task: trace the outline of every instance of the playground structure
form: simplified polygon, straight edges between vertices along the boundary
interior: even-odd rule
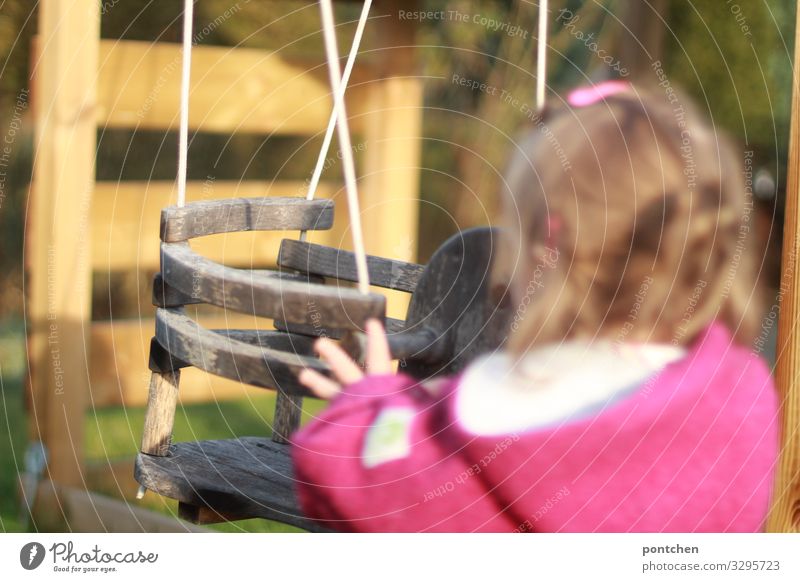
[[[73,93],[72,100],[67,102],[72,103],[72,116],[68,115],[63,119],[67,120],[61,132],[54,130],[51,135],[44,130],[39,134],[40,144],[51,144],[52,146],[43,159],[47,160],[47,156],[51,156],[50,161],[53,165],[44,167],[59,168],[60,172],[54,172],[54,176],[59,175],[59,179],[53,178],[48,190],[42,190],[43,187],[38,178],[35,186],[36,200],[36,216],[42,215],[51,219],[51,224],[62,223],[62,216],[74,217],[76,221],[60,224],[50,232],[47,226],[38,226],[39,230],[33,229],[34,240],[39,241],[31,246],[36,249],[36,254],[31,256],[41,272],[45,265],[52,265],[56,275],[56,280],[69,280],[69,275],[77,273],[76,281],[65,286],[64,293],[77,292],[76,296],[83,297],[83,303],[77,302],[73,305],[66,300],[57,298],[64,296],[55,295],[57,299],[54,303],[48,301],[51,295],[43,281],[47,281],[50,273],[46,271],[44,277],[40,274],[40,281],[37,293],[37,287],[32,287],[31,315],[38,314],[38,319],[32,317],[31,322],[39,321],[41,325],[35,328],[30,340],[32,353],[40,355],[38,372],[31,370],[34,412],[44,410],[49,424],[41,439],[46,443],[50,458],[50,463],[49,467],[51,482],[71,486],[80,484],[81,468],[80,460],[74,453],[69,442],[54,442],[59,440],[51,435],[75,434],[68,429],[73,428],[79,429],[79,427],[71,427],[68,420],[74,416],[73,411],[81,411],[80,415],[86,408],[85,399],[89,393],[94,397],[94,392],[88,390],[91,381],[89,376],[84,371],[86,392],[70,395],[70,398],[65,398],[66,391],[59,391],[58,380],[58,374],[52,374],[43,380],[36,375],[47,369],[52,362],[52,349],[48,352],[48,346],[53,346],[49,342],[47,333],[50,328],[46,324],[50,319],[51,314],[55,314],[54,320],[59,321],[58,327],[59,333],[64,333],[64,330],[83,334],[75,337],[87,337],[85,323],[90,320],[86,319],[87,307],[85,290],[87,289],[86,281],[91,272],[90,262],[86,259],[87,253],[86,241],[81,239],[75,240],[73,224],[87,224],[85,216],[81,216],[81,212],[86,213],[86,209],[89,205],[87,201],[91,195],[91,188],[85,188],[88,183],[89,187],[92,180],[87,180],[87,173],[78,171],[82,165],[85,171],[89,167],[93,168],[93,152],[85,151],[76,157],[74,150],[70,150],[70,162],[66,163],[66,150],[63,145],[59,148],[59,137],[63,139],[64,128],[68,127],[70,131],[81,132],[86,136],[90,135],[94,141],[94,123],[92,119],[92,128],[90,132],[88,124],[80,119],[86,115],[77,114],[85,110],[87,86],[91,92],[92,83],[90,81],[89,85],[72,88]],[[783,396],[783,444],[781,464],[779,471],[774,504],[767,527],[771,531],[800,531],[800,478],[800,435],[797,428],[800,424],[800,395],[797,384],[798,380],[797,376],[798,364],[800,360],[800,346],[798,342],[795,322],[800,314],[800,291],[797,287],[794,275],[794,262],[800,241],[797,225],[799,219],[797,200],[800,176],[800,133],[800,93],[797,86],[797,80],[800,74],[800,69],[795,63],[795,81],[792,102],[792,125],[789,167],[789,180],[787,190],[786,221],[784,244],[784,283],[789,287],[784,300],[779,335],[777,378],[778,384]],[[183,352],[173,349],[173,345],[180,346],[180,340],[175,344],[169,343],[175,338],[186,337],[187,333],[196,333],[196,329],[192,327],[190,322],[180,319],[180,314],[172,311],[180,306],[190,305],[192,302],[187,297],[185,284],[173,286],[174,280],[168,276],[156,282],[156,303],[160,303],[164,309],[162,316],[158,323],[157,329],[161,330],[161,348],[165,342],[169,345],[169,349],[162,353],[162,359],[155,358],[155,362],[151,361],[151,367],[156,371],[156,375],[166,376],[169,384],[169,375],[174,375],[188,363],[197,366],[202,362],[197,359],[191,361],[191,349]],[[264,500],[267,505],[262,505],[262,507],[272,504],[267,513],[255,507],[244,507],[241,503],[241,499],[237,499],[236,495],[216,498],[194,498],[190,500],[185,499],[176,493],[172,496],[181,500],[182,504],[181,509],[183,516],[199,523],[205,523],[228,519],[240,519],[246,517],[258,516],[276,518],[275,499]],[[342,264],[349,266],[353,258],[340,252],[312,267],[307,258],[312,256],[313,247],[306,245],[301,247],[295,246],[293,250],[297,252],[292,260],[291,245],[285,242],[281,244],[282,254],[281,267],[290,269],[293,273],[287,277],[295,276],[299,273],[302,278],[301,284],[316,284],[316,277],[328,277],[341,278],[345,280],[353,280],[352,276],[348,277],[342,276]],[[152,475],[158,473],[163,478],[168,472],[163,463],[159,465],[159,457],[166,459],[169,458],[155,453],[163,453],[165,444],[164,435],[164,426],[159,430],[153,430],[153,426],[159,426],[157,423],[148,425],[145,432],[145,440],[149,435],[154,436],[150,443],[151,449],[147,451],[147,439],[143,448],[143,452],[148,453],[149,457],[141,455],[137,466],[139,478],[150,488],[158,491],[160,486],[155,480],[149,480],[147,471],[149,466]],[[64,362],[62,368],[65,376],[69,373],[71,378],[75,378],[74,373],[80,374],[79,368],[85,360],[86,355],[86,348],[70,346],[68,357],[59,358],[59,362]],[[319,123],[316,127],[315,132],[322,131],[327,115],[331,107],[329,96],[330,90],[320,81],[319,92],[328,96],[327,100],[322,95],[320,99],[326,104],[319,109],[326,112],[320,115]],[[412,264],[391,262],[383,263],[376,259],[378,262],[373,261],[374,269],[378,272],[385,268],[407,270],[418,273],[419,278],[420,269]],[[396,341],[393,351],[397,357],[407,356],[411,361],[420,351],[420,344],[416,343],[411,348],[407,345],[402,345]],[[64,192],[64,188],[69,185],[75,186],[75,192],[82,192],[83,201],[78,197],[80,204],[75,204],[73,199],[71,204],[63,200],[59,201],[60,196],[55,196],[57,192]],[[99,51],[92,54],[83,54],[88,49],[80,43],[76,43],[74,38],[68,39],[64,38],[64,48],[74,47],[74,54],[80,54],[91,59],[97,62]],[[62,86],[59,91],[55,91],[50,95],[53,102],[58,101],[62,98],[71,96],[68,90],[65,95],[63,90],[66,85],[77,85],[74,78],[71,74],[69,84],[63,84],[57,80],[48,86],[52,89]],[[355,301],[353,305],[360,304],[365,311],[361,315],[373,314],[384,314],[379,304],[381,301],[373,299],[371,303],[367,301]],[[171,245],[178,245],[173,248],[177,249],[184,241],[193,237],[196,233],[184,233],[185,238],[177,238],[170,240],[164,238],[166,231],[162,229],[161,234],[162,241]],[[377,254],[392,254],[384,249],[388,247],[391,251],[393,243],[386,245],[370,241],[368,245],[371,251]],[[392,71],[401,71],[403,62],[407,68],[414,61],[407,52],[405,57],[394,61]],[[240,335],[237,339],[263,348],[261,337],[268,337],[257,333],[255,337],[245,337]],[[181,379],[180,393],[183,398],[191,398],[192,389],[186,379]],[[229,347],[221,349],[223,354],[226,348],[231,356],[234,368],[239,369],[237,358],[244,358],[247,354],[237,353]],[[385,160],[383,162],[389,164],[403,158],[403,156],[415,155],[419,152],[407,152],[385,152],[394,155],[400,154],[400,158],[390,156],[389,161]],[[248,442],[243,441],[241,446],[273,450],[271,445],[266,445],[262,443]],[[175,257],[173,253],[168,259],[178,264],[182,262],[190,262],[195,259],[187,255]],[[401,23],[396,23],[394,39],[401,38],[399,30],[405,29],[405,36],[413,33]],[[397,189],[397,180],[390,180],[384,183],[391,186],[392,198],[399,200],[404,199],[396,195]],[[192,247],[197,250],[197,254],[209,259],[214,259],[213,249],[208,250]],[[301,221],[285,225],[287,229],[292,228],[300,230],[308,227],[308,223]],[[278,237],[266,235],[263,239],[274,248],[278,248]],[[398,233],[407,233],[410,229],[416,227],[413,221],[404,222],[403,227],[405,231],[400,228],[397,229]],[[203,298],[208,301],[228,304],[231,298],[229,295],[221,298]],[[217,456],[212,455],[219,463],[223,466],[222,458],[230,458],[230,451],[223,451]],[[417,292],[416,282],[421,279],[414,279],[403,291]],[[206,454],[202,447],[202,443],[188,444],[189,450],[195,451],[199,450]],[[278,510],[290,512],[294,509],[289,499],[284,506],[277,507]],[[416,105],[397,105],[401,107],[419,107],[419,87],[417,86],[413,92],[417,97]],[[291,332],[296,330],[289,329],[290,324],[305,324],[309,322],[297,321],[290,321],[290,318],[286,318],[286,329]],[[167,224],[168,230],[171,223],[177,220],[167,212],[163,224]],[[75,261],[70,262],[63,257],[78,257],[78,264],[83,268],[76,271],[74,267]],[[116,399],[112,396],[105,396],[109,403],[132,403],[128,401]],[[298,519],[297,524],[313,528],[313,524],[302,523],[302,517],[292,513],[292,517]],[[394,214],[386,214],[392,217],[392,221],[378,223],[381,227],[385,224],[398,224]],[[358,319],[353,318],[349,325],[343,327],[350,329],[357,328]],[[417,136],[419,133],[419,118],[415,117],[413,127]],[[277,483],[273,490],[286,492],[285,484]],[[297,336],[285,336],[292,337],[300,345],[303,341],[303,334],[299,332]],[[41,206],[44,200],[52,200],[50,207],[42,211]],[[309,100],[308,94],[304,94],[303,99],[299,99],[294,103],[301,103],[306,104]],[[364,99],[355,97],[350,93],[354,106],[359,102],[363,103]],[[52,108],[40,109],[41,105],[37,100],[37,118],[42,111],[48,111]],[[252,223],[247,224],[241,223],[249,229],[256,230],[259,226]],[[395,127],[400,132],[409,130],[407,125],[399,125]],[[239,198],[241,194],[227,195],[220,195],[220,198]],[[416,184],[416,177],[412,176],[407,183],[409,187]],[[144,240],[146,235],[138,233],[132,240]],[[149,331],[140,331],[140,339],[149,337]],[[146,361],[144,348],[140,348],[141,361]],[[143,393],[140,375],[136,390]],[[48,95],[46,91],[47,83],[44,82],[40,94]],[[279,190],[271,190],[269,196],[280,196]],[[51,260],[52,249],[56,249],[58,254],[55,259]],[[376,235],[369,235],[369,221],[365,235],[368,239]],[[394,116],[384,116],[384,119],[391,119],[392,123],[397,121]],[[259,288],[251,280],[249,289]],[[171,193],[172,184],[165,188],[165,192]],[[61,71],[54,75],[54,79],[59,79],[58,74],[63,74],[63,66]],[[426,345],[422,346],[424,352],[431,344],[430,340]],[[283,469],[288,473],[289,468],[282,465],[276,465]],[[153,321],[141,324],[145,326],[153,326]],[[287,425],[287,430],[291,430],[294,420]],[[173,115],[170,120],[174,117],[174,111],[178,108],[173,101]],[[37,167],[43,162],[37,155]],[[387,188],[382,191],[378,188],[376,192],[387,192],[391,189]],[[394,81],[409,81],[409,79],[398,78]],[[169,198],[169,194],[162,194],[164,200]],[[55,210],[60,204],[63,208],[59,212]],[[398,91],[394,98],[400,99],[400,92]],[[351,110],[354,119],[360,117]],[[48,225],[47,221],[39,223],[37,218],[37,224]],[[286,382],[290,381],[290,375],[285,375]],[[325,213],[324,209],[319,209],[320,216]],[[412,43],[400,44],[394,46],[407,46]],[[192,74],[195,79],[204,75]],[[300,396],[300,394],[286,394],[293,397]],[[377,103],[379,98],[374,98],[371,103]],[[380,130],[386,131],[386,127],[381,125]],[[52,221],[55,216],[59,217],[59,221]],[[94,345],[92,342],[92,353],[100,353],[94,351]],[[102,367],[104,362],[100,361],[97,366]],[[173,389],[172,394],[173,399],[177,395]],[[408,138],[413,140],[414,136],[407,134]],[[154,212],[148,212],[148,216],[154,216]],[[170,205],[166,203],[162,203],[163,208]],[[160,287],[163,291],[161,296],[158,292]],[[209,78],[213,75],[213,71],[209,71]],[[335,269],[331,272],[331,265],[335,265]],[[403,3],[405,10],[409,3]],[[82,265],[80,257],[85,257]],[[395,331],[401,330],[399,324]],[[50,435],[49,440],[52,444],[48,444],[48,434]],[[48,61],[42,60],[42,66]],[[326,242],[324,238],[316,240]],[[51,311],[50,307],[54,305],[55,309]],[[227,327],[233,327],[229,321]],[[165,489],[161,489],[165,493],[170,493]],[[261,224],[262,228],[270,225]],[[214,327],[211,322],[207,327]],[[275,460],[268,455],[267,459]],[[54,62],[54,70],[58,63]],[[233,506],[229,503],[233,498]],[[279,438],[282,431],[278,430]],[[387,77],[382,77],[385,83]],[[77,169],[75,161],[79,162]],[[403,173],[398,168],[397,173]],[[291,250],[282,251],[288,247]],[[82,296],[78,291],[84,291]],[[63,177],[67,178],[66,185]],[[61,247],[62,242],[67,246]],[[40,121],[46,117],[39,117]],[[488,236],[484,232],[481,236]],[[375,132],[379,131],[376,125]],[[84,145],[81,139],[81,148]],[[151,239],[157,242],[158,238]],[[155,257],[159,256],[156,250]],[[60,78],[66,83],[64,77]],[[387,6],[384,2],[381,6]],[[356,130],[358,130],[358,124],[356,124]],[[296,258],[300,256],[300,262]],[[395,8],[394,14],[398,13]],[[102,92],[97,90],[98,95]],[[71,109],[67,108],[68,114]],[[332,329],[337,327],[333,324]],[[169,291],[173,293],[170,297]],[[256,307],[247,306],[252,309]],[[292,391],[286,389],[287,393]],[[107,367],[107,360],[104,365]],[[215,222],[219,226],[219,221]],[[46,244],[41,244],[46,240]],[[455,256],[459,256],[456,251]],[[377,281],[381,277],[376,277]],[[201,447],[196,449],[191,447]],[[40,233],[43,237],[39,238]],[[72,356],[81,356],[76,358]],[[227,259],[231,258],[226,255]]]

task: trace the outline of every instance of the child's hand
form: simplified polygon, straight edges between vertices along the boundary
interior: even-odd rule
[[[318,397],[324,399],[330,399],[338,395],[342,391],[342,386],[358,382],[366,375],[355,361],[336,343],[326,338],[315,341],[315,348],[320,356],[330,367],[334,376],[338,382],[310,369],[303,370],[298,377],[300,383],[307,387]],[[392,374],[391,356],[386,335],[382,324],[377,319],[371,319],[366,322],[367,339],[366,373],[372,375]]]

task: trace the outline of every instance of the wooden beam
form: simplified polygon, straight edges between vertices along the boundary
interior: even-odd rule
[[[154,181],[150,182],[100,182],[96,184],[91,212],[91,261],[93,270],[102,272],[135,270],[158,271],[160,242],[159,236],[161,211],[175,202],[174,181]],[[215,261],[235,266],[271,265],[276,262],[280,241],[284,238],[298,235],[290,232],[259,232],[255,233],[235,233],[215,235],[193,241],[192,246],[199,253]],[[301,196],[305,191],[305,184],[295,181],[235,181],[201,182],[197,181],[187,184],[187,200],[201,200],[235,198]],[[336,230],[313,233],[314,241],[339,241],[344,225],[340,219]],[[318,192],[320,198],[329,199],[337,189],[329,183],[322,183]]]
[[[40,4],[39,58],[34,67],[34,111],[36,130],[32,207],[26,264],[30,281],[28,309],[29,333],[29,366],[31,370],[32,416],[30,423],[35,437],[41,439],[49,450],[49,476],[64,485],[80,485],[83,456],[83,414],[89,389],[87,343],[84,339],[91,316],[91,268],[89,258],[89,238],[86,234],[95,173],[96,113],[96,92],[100,6],[95,0],[48,0]]]
[[[797,260],[800,249],[800,3],[798,3],[793,80],[790,139],[788,158],[785,218],[782,258],[782,275],[781,288],[786,290],[781,306],[778,330],[776,381],[781,398],[782,422],[782,444],[779,467],[773,495],[773,503],[767,525],[769,532],[800,533],[800,328],[800,290]]]
[[[226,133],[247,132],[308,135],[324,132],[333,105],[326,70],[322,63],[290,62],[274,52],[253,49],[205,46],[194,46],[192,56],[192,72],[190,126],[193,130]],[[180,85],[181,47],[177,44],[118,40],[101,40],[100,48],[98,98],[98,120],[100,125],[109,128],[153,129],[158,130],[177,129]],[[358,71],[354,71],[352,100],[358,97],[358,84],[367,77],[363,64]]]
[[[629,71],[630,79],[634,81],[650,80],[652,76],[652,63],[663,59],[667,26],[664,21],[669,18],[669,0],[650,0],[650,2],[627,2],[623,4],[619,24],[612,32],[616,33],[620,63]],[[606,67],[603,72],[611,72]]]
[[[39,531],[59,531],[65,529],[77,533],[203,533],[209,530],[172,517],[137,506],[135,501],[129,502],[102,495],[80,488],[63,486],[46,481],[40,484],[34,511],[34,520]]]

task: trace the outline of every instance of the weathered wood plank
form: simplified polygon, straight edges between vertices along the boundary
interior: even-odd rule
[[[168,454],[171,443],[178,397],[180,370],[162,373],[153,372],[150,383],[149,394],[142,439],[141,449],[144,453],[157,456],[164,456]]]
[[[161,346],[177,359],[214,374],[258,387],[280,390],[292,395],[314,396],[298,382],[297,376],[302,369],[310,368],[328,375],[328,369],[320,360],[301,355],[248,344],[232,338],[227,338],[199,326],[179,309],[159,309],[156,318],[156,337]]]
[[[354,282],[358,280],[356,268],[355,254],[349,251],[290,239],[282,240],[277,262],[280,266],[316,275]],[[424,266],[412,263],[373,256],[367,256],[370,283],[375,286],[409,292],[413,292],[424,270]]]
[[[343,337],[344,330],[337,328],[328,327],[321,322],[310,324],[299,324],[276,319],[273,324],[278,331],[296,334],[315,339],[326,337],[335,340],[339,340]]]
[[[154,276],[152,301],[154,306],[163,308],[172,307],[179,307],[189,305],[200,304],[203,302],[195,297],[186,294],[172,287],[166,283],[160,273]],[[260,270],[251,271],[259,277],[272,278],[282,281],[308,282],[318,284],[324,284],[323,278],[307,274],[294,273],[283,271]]]
[[[327,325],[348,329],[362,329],[365,321],[370,317],[383,318],[385,311],[385,297],[374,293],[365,296],[354,289],[337,288],[293,281],[283,281],[261,276],[251,271],[235,269],[218,264],[194,253],[186,243],[163,243],[162,248],[162,276],[169,285],[188,295],[205,303],[241,313],[311,325],[315,324],[314,313],[319,313]]]
[[[231,330],[220,329],[212,331],[224,338],[228,338],[254,346],[264,348],[272,349],[303,356],[309,356],[313,355],[313,339],[306,336],[276,331],[266,330]]]
[[[311,531],[322,531],[321,526],[303,516],[294,493],[294,480],[288,446],[274,443],[267,438],[247,438],[174,444],[168,457],[154,457],[142,454],[137,457],[135,471],[137,481],[152,491],[189,505],[208,509],[223,516],[259,517],[293,525]]]
[[[306,336],[279,331],[261,330],[240,330],[212,329],[211,331],[223,339],[227,338],[253,346],[286,352],[304,356],[314,356],[313,338]],[[182,369],[192,365],[185,362],[170,354],[154,337],[151,343],[150,360],[150,369],[154,372],[164,373]]]
[[[311,325],[291,323],[277,319],[274,322],[275,328],[280,331],[315,338],[326,337],[337,340],[342,339],[344,330],[340,328],[334,328],[323,324],[321,320]],[[389,336],[399,333],[405,329],[405,321],[398,319],[386,317],[384,322],[386,331]]]
[[[172,206],[162,210],[160,239],[165,242],[178,242],[209,235],[234,232],[304,230],[324,230],[332,228],[334,215],[333,200],[318,199],[309,201],[304,198],[270,198],[239,198],[235,199],[191,202],[182,207]]]

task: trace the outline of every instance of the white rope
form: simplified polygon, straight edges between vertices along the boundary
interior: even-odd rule
[[[537,79],[536,98],[537,110],[540,111],[545,107],[545,97],[547,70],[546,71],[547,61],[546,57],[547,45],[548,23],[548,0],[539,0],[539,7],[538,45],[537,60]]]
[[[331,0],[321,0],[320,3],[326,52],[331,86],[334,96],[334,111],[342,155],[343,168],[348,202],[353,244],[356,258],[359,291],[365,294],[369,293],[369,278],[360,215],[360,209],[354,159],[344,96],[335,27]]]
[[[335,130],[336,130],[338,109],[334,107],[332,111],[318,158],[306,195],[307,201],[315,198]],[[366,0],[363,7],[341,82],[340,91],[345,94],[347,90],[354,65],[361,43],[373,0]],[[305,241],[307,237],[307,231],[301,231],[300,240]]]
[[[186,193],[188,158],[189,99],[192,49],[193,0],[185,0],[183,26],[183,44],[180,110],[179,145],[177,205],[183,207],[186,201]]]
[[[316,193],[325,164],[326,157],[330,148],[338,117],[338,109],[334,107],[331,115],[322,146],[313,175],[312,176],[307,194],[307,200],[314,200]],[[355,34],[351,49],[341,81],[340,90],[342,93],[346,93],[349,82],[368,18],[372,2],[372,0],[366,0],[364,4]]]

